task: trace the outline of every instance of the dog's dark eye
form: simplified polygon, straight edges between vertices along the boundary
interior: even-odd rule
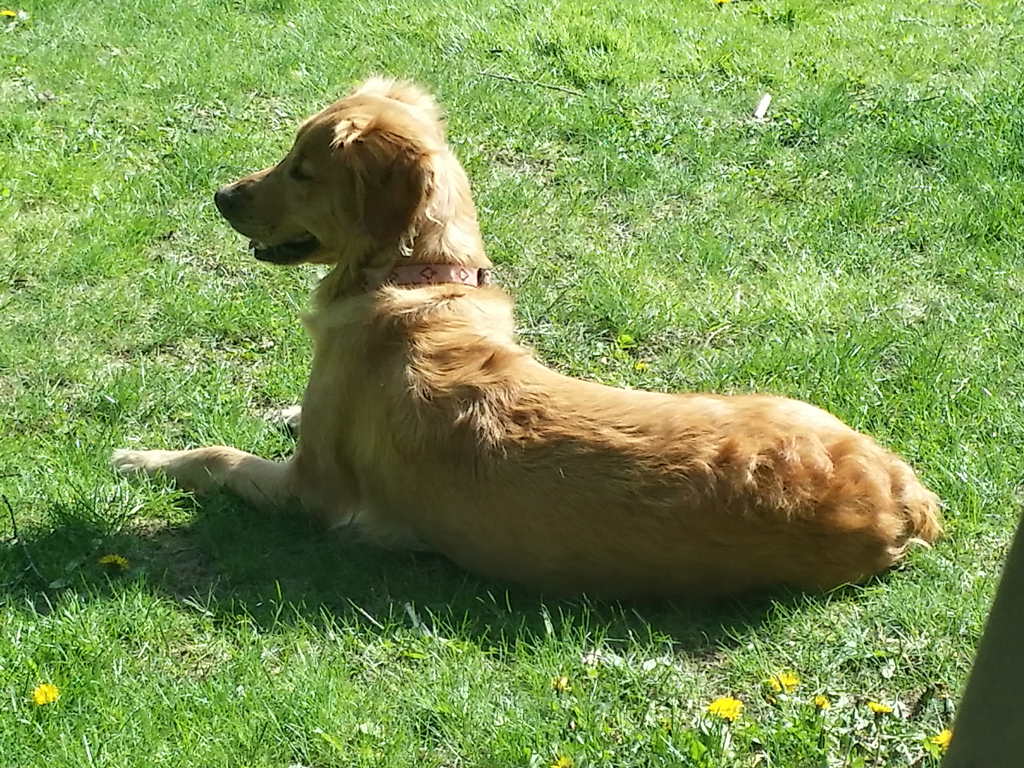
[[[313,177],[309,174],[305,172],[300,164],[295,164],[289,169],[289,174],[293,180],[300,182],[306,182],[311,181]]]

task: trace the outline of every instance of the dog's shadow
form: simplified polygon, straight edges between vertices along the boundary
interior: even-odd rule
[[[484,647],[536,645],[553,635],[586,635],[606,643],[671,643],[674,652],[700,657],[717,654],[765,623],[775,605],[813,598],[783,592],[705,605],[668,602],[625,603],[548,597],[474,576],[437,555],[386,551],[351,539],[342,532],[324,532],[299,516],[258,513],[223,495],[188,504],[187,522],[175,525],[153,518],[134,519],[104,532],[100,522],[63,511],[64,522],[49,532],[5,546],[0,571],[5,592],[35,595],[37,609],[51,603],[54,594],[69,589],[99,597],[133,581],[191,608],[228,621],[244,616],[268,631],[287,623],[354,623],[372,634],[386,634],[398,625],[443,634],[453,632]],[[103,553],[124,556],[128,568],[120,572],[118,563],[100,563]],[[37,573],[25,567],[25,552],[37,552]]]

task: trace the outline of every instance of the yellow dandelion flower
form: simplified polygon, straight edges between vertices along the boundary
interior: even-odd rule
[[[799,685],[800,681],[799,677],[794,673],[788,671],[775,674],[766,681],[769,687],[776,693],[790,693]]]
[[[128,569],[129,563],[127,559],[120,555],[114,554],[107,554],[99,559],[100,564],[114,570],[122,571]]]
[[[873,701],[868,701],[867,706],[875,715],[888,714],[893,712],[893,708],[888,705]]]
[[[635,370],[642,372],[649,369],[649,363],[642,361],[637,361],[634,366]]]
[[[710,714],[728,721],[733,722],[739,718],[744,707],[744,703],[737,699],[730,697],[722,697],[712,702],[708,705],[707,710]]]
[[[572,688],[568,676],[557,676],[552,679],[552,685],[555,690],[560,693],[572,692]]]
[[[15,11],[8,9],[2,9],[0,12],[0,17],[4,17],[6,18],[13,19],[17,17],[17,13]]]
[[[714,0],[717,5],[721,6],[731,1],[729,0]]]
[[[941,752],[945,753],[948,749],[953,735],[953,731],[947,728],[929,739],[930,743],[934,744],[940,748]]]
[[[814,697],[814,704],[817,709],[822,711],[830,709],[832,705],[829,699],[824,695],[819,695]]]
[[[565,756],[560,756],[551,766],[551,768],[573,768],[574,763],[571,757]]]
[[[35,705],[40,707],[57,701],[60,696],[60,692],[56,685],[49,683],[44,683],[37,686],[33,691],[32,696],[32,700]]]

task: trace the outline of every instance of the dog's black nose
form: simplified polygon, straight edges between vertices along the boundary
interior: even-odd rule
[[[217,190],[214,196],[215,205],[223,216],[228,217],[237,209],[241,197],[235,185],[227,185]]]

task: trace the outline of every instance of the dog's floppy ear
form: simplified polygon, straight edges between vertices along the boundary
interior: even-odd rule
[[[348,168],[353,176],[358,214],[368,234],[379,242],[390,243],[399,240],[412,224],[425,202],[429,180],[429,151],[409,139],[372,121],[361,127],[348,120],[336,127],[334,146],[339,158]]]

